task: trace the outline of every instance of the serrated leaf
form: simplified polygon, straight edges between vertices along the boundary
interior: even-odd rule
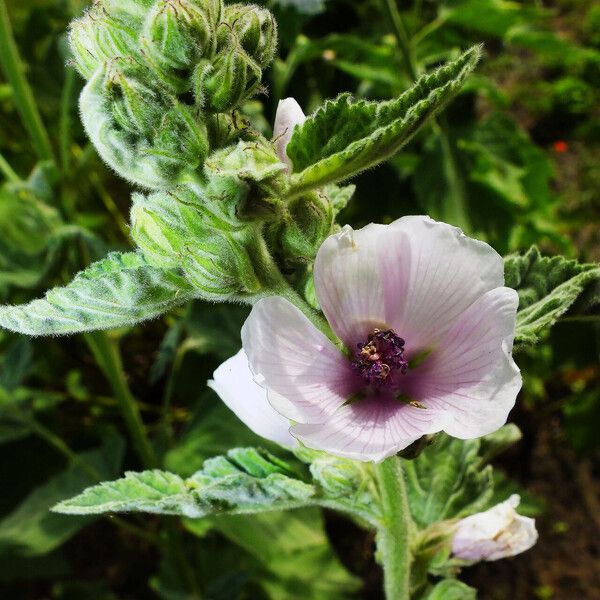
[[[477,591],[473,588],[462,582],[454,579],[446,579],[436,584],[434,588],[433,588],[420,599],[423,600],[476,600],[477,596]]]
[[[522,344],[536,343],[544,329],[551,327],[573,304],[587,289],[598,284],[600,280],[600,267],[592,264],[582,264],[561,256],[551,257],[542,257],[537,247],[533,247],[523,255],[512,255],[505,258],[505,277],[506,285],[515,289],[519,294],[520,301],[517,319],[515,342]]]
[[[49,291],[43,299],[35,300],[23,306],[0,306],[0,326],[13,331],[34,336],[43,335],[59,335],[128,326],[156,317],[196,296],[196,292],[177,271],[160,269],[150,266],[139,253],[111,253],[104,259],[95,263],[80,273],[66,286]]]
[[[461,517],[481,510],[487,503],[493,492],[492,470],[490,466],[482,468],[479,455],[480,440],[461,440],[442,434],[414,460],[404,462],[406,475],[409,501],[413,518],[420,528],[425,528],[439,521]]]
[[[230,450],[227,455],[210,459],[205,462],[203,469],[187,479],[158,470],[126,474],[125,478],[112,482],[106,482],[88,489],[78,496],[60,503],[53,510],[59,513],[80,515],[135,511],[181,515],[193,518],[214,514],[241,514],[295,508],[309,504],[316,491],[314,487],[294,477],[286,464],[267,452],[251,448]]]
[[[329,101],[314,114],[307,119],[303,126],[297,127],[287,148],[288,156],[292,159],[294,170],[291,180],[290,194],[296,195],[308,190],[346,179],[391,157],[403,146],[430,117],[440,110],[458,91],[479,60],[481,53],[480,47],[473,47],[456,60],[421,78],[408,90],[398,98],[385,102],[354,101],[345,93],[334,101]]]

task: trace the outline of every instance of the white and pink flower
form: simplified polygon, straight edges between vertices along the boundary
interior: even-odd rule
[[[515,494],[505,501],[484,512],[475,514],[463,519],[457,524],[452,543],[452,550],[455,557],[463,560],[476,562],[481,561],[493,561],[519,554],[528,550],[537,542],[538,536],[534,519],[519,515],[515,510],[520,502],[520,497]]]
[[[293,135],[295,126],[303,124],[306,119],[305,115],[297,101],[293,98],[286,98],[279,102],[275,118],[273,135],[276,152],[280,160],[287,165],[291,171],[292,166],[292,162],[287,154],[287,146]]]
[[[457,438],[468,439],[483,436],[503,426],[521,387],[520,373],[511,356],[518,296],[514,290],[504,287],[503,260],[488,244],[466,237],[459,229],[421,216],[409,216],[388,225],[373,224],[354,232],[349,226],[327,239],[319,250],[314,267],[315,288],[319,303],[339,343],[334,343],[288,300],[277,296],[258,301],[242,329],[243,347],[254,379],[248,375],[248,364],[239,356],[230,372],[230,398],[236,396],[235,405],[227,403],[243,420],[266,413],[268,403],[278,415],[291,423],[290,434],[306,446],[356,460],[379,461],[400,451],[424,435],[444,431]],[[215,382],[223,376],[217,371]]]

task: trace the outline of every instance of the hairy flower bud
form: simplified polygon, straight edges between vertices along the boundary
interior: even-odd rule
[[[208,137],[205,123],[199,119],[192,107],[182,104],[163,89],[150,87],[140,82],[135,70],[130,71],[119,63],[108,64],[97,70],[83,90],[80,101],[82,120],[87,133],[102,158],[123,177],[146,188],[167,188],[197,177],[194,173],[201,165],[208,153]]]
[[[211,18],[202,5],[188,0],[158,0],[149,14],[144,25],[141,41],[146,52],[146,59],[152,64],[165,71],[172,70],[186,80],[192,67],[205,55],[210,52],[214,27]]]
[[[137,45],[137,38],[135,29],[121,19],[108,15],[100,5],[93,7],[80,18],[72,22],[69,32],[69,41],[75,64],[80,73],[88,79],[104,61],[133,54]]]
[[[257,294],[261,289],[261,284],[256,274],[252,256],[252,249],[261,235],[257,225],[249,223],[241,227],[234,228],[226,225],[210,212],[203,189],[197,186],[184,186],[170,192],[158,192],[146,197],[136,194],[131,212],[132,236],[149,262],[163,268],[182,268],[187,278],[207,299],[224,300]]]
[[[282,214],[283,204],[281,198],[286,185],[285,166],[278,159],[272,146],[264,142],[240,142],[234,147],[229,147],[215,153],[206,161],[204,170],[208,181],[208,188],[214,196],[227,198],[228,214],[230,219],[235,219],[242,222],[256,219],[267,220],[277,219]],[[232,190],[237,190],[235,195]]]
[[[277,47],[277,26],[273,16],[269,10],[255,5],[241,4],[235,4],[227,7],[224,14],[224,25],[229,26],[230,30],[248,55],[262,68],[266,68],[272,61]],[[227,41],[226,27],[222,26],[219,31],[219,42],[221,46],[226,45]]]
[[[260,68],[245,52],[241,47],[234,44],[232,46],[222,51],[217,57],[211,68],[207,69],[203,64],[195,71],[194,84],[195,97],[202,105],[214,112],[226,112],[234,109],[239,106],[255,92],[260,84],[262,73]]]
[[[307,263],[313,261],[318,250],[325,239],[332,233],[334,214],[332,206],[326,195],[319,190],[294,199],[288,204],[287,209],[288,218],[280,225],[278,243],[285,261],[289,263]]]

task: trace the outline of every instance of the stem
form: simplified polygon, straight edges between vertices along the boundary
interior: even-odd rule
[[[400,457],[393,456],[387,459],[376,467],[377,478],[381,497],[381,504],[383,512],[382,523],[377,535],[377,546],[384,572],[384,582],[386,600],[410,600],[410,570],[411,566],[410,531],[412,526],[405,479]]]
[[[418,79],[417,72],[411,44],[404,22],[400,13],[397,8],[395,0],[381,0],[382,7],[385,14],[391,23],[392,29],[397,42],[398,48],[401,54],[410,77],[414,80]]]
[[[133,445],[137,452],[145,468],[155,468],[158,463],[140,414],[139,408],[128,386],[123,368],[121,357],[116,340],[112,339],[104,332],[94,332],[84,336],[98,364],[104,373],[110,384]]]
[[[0,172],[2,172],[8,181],[12,183],[18,183],[21,181],[17,173],[13,170],[11,166],[1,153],[0,156]]]
[[[20,114],[24,124],[31,137],[33,145],[39,157],[43,160],[54,161],[52,149],[48,135],[41,118],[31,89],[25,77],[23,64],[20,58],[13,34],[6,6],[4,0],[0,0],[0,61],[8,81],[12,88],[16,106]]]

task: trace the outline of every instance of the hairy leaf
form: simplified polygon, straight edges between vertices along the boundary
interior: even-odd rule
[[[67,286],[50,290],[43,299],[35,300],[25,305],[0,307],[0,326],[16,332],[32,335],[59,335],[128,326],[160,315],[177,305],[182,304],[196,296],[195,291],[176,270],[163,270],[150,266],[139,253],[110,253],[108,257],[92,265],[80,273]]]
[[[487,503],[493,492],[492,470],[490,466],[482,468],[479,454],[480,440],[458,440],[442,433],[430,447],[426,448],[418,458],[404,463],[407,480],[409,502],[413,519],[420,528],[424,528],[438,521],[461,517],[481,510]]]
[[[127,473],[125,478],[90,488],[74,498],[62,502],[53,509],[57,512],[79,515],[135,511],[181,515],[196,519],[211,514],[238,514],[290,509],[309,504],[316,491],[314,487],[294,477],[287,465],[269,453],[251,448],[230,450],[227,455],[206,460],[202,470],[185,480],[176,475],[156,470],[139,473]]]
[[[436,584],[426,595],[422,597],[422,600],[476,600],[477,596],[477,591],[473,588],[462,582],[454,579],[445,579]]]
[[[347,94],[328,102],[313,115],[308,118],[302,127],[297,127],[287,149],[288,156],[293,160],[294,170],[291,185],[291,194],[298,194],[306,190],[346,179],[394,155],[430,117],[440,110],[458,91],[471,71],[475,68],[481,54],[480,47],[473,47],[456,60],[429,74],[423,76],[408,90],[396,99],[382,103],[352,100]]]
[[[523,255],[510,255],[505,260],[505,275],[506,285],[517,290],[520,300],[515,341],[522,344],[529,344],[537,342],[543,330],[552,326],[573,304],[586,290],[598,284],[600,280],[600,267],[592,264],[582,264],[561,256],[551,257],[542,257],[537,247],[533,247]]]

